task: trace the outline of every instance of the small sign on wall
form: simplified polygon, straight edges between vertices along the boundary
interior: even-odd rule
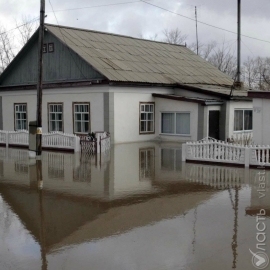
[[[253,110],[255,113],[261,113],[261,107],[254,107]]]
[[[37,133],[35,134],[42,134],[42,127],[37,127]]]

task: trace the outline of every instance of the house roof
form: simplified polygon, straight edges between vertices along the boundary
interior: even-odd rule
[[[64,43],[109,80],[113,82],[127,82],[154,83],[172,85],[177,83],[182,84],[199,84],[208,85],[231,86],[234,81],[228,76],[184,46],[171,44],[119,35],[107,33],[47,24],[46,29]]]

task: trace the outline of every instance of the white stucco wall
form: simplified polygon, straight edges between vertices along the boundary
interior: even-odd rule
[[[197,140],[198,130],[198,103],[193,103],[189,102],[172,100],[160,98],[156,98],[155,100],[156,106],[156,134],[163,140],[180,141],[184,141]],[[179,135],[165,135],[161,134],[161,113],[164,112],[189,112],[190,114],[190,134],[189,136]]]
[[[73,115],[72,102],[90,102],[90,121],[91,131],[104,131],[104,109],[103,92],[109,91],[107,87],[94,87],[72,88],[46,89],[43,90],[42,123],[43,132],[48,132],[48,103],[52,103],[59,102],[63,103],[63,109],[64,133],[73,133]],[[28,122],[36,119],[36,90],[27,90],[23,91],[11,91],[1,92],[3,112],[3,130],[14,130],[14,103],[26,103],[27,105]]]
[[[152,93],[157,93],[170,94],[173,92],[171,89],[161,88],[153,88],[117,87],[119,88],[114,87],[109,90],[114,92],[114,142],[117,143],[130,142],[134,142],[152,140],[156,138],[158,133],[156,129],[154,134],[140,134],[139,130],[140,102],[156,102],[156,98],[152,97]],[[157,108],[155,103],[155,115],[157,116]],[[159,120],[156,117],[155,122],[156,124]]]
[[[255,144],[264,145],[270,145],[270,136],[269,132],[270,122],[270,100],[268,99],[254,98],[253,101],[253,140]]]

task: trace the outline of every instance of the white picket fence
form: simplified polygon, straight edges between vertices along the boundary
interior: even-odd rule
[[[248,146],[238,145],[230,143],[219,141],[209,138],[203,140],[195,142],[188,142],[182,145],[182,161],[197,161],[217,163],[222,163],[240,165],[244,165],[245,167],[254,166],[270,166],[270,146]]]
[[[72,150],[75,152],[79,152],[80,150],[80,139],[78,136],[71,134],[67,134],[60,132],[54,132],[50,133],[46,133],[42,134],[42,147],[44,148]],[[29,133],[27,130],[13,131],[6,131],[0,130],[0,143],[5,145],[8,146],[23,146],[27,147],[29,144]]]

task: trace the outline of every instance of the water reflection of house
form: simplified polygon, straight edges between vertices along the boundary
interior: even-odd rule
[[[248,183],[246,169],[181,163],[181,150],[179,145],[146,142],[139,143],[116,145],[111,149],[110,156],[105,163],[105,156],[99,162],[88,156],[64,153],[43,152],[42,159],[42,169],[43,189],[38,189],[35,164],[29,164],[28,159],[22,159],[25,150],[0,148],[0,159],[3,164],[0,179],[0,195],[16,214],[28,230],[42,247],[43,257],[63,247],[108,237],[170,218],[183,215],[209,199],[221,189],[237,188]],[[15,170],[17,161],[28,163],[28,172]],[[237,228],[237,211],[236,209],[235,222]]]

